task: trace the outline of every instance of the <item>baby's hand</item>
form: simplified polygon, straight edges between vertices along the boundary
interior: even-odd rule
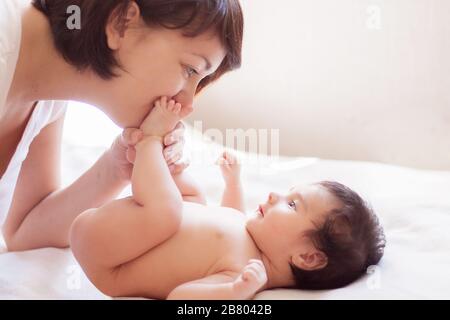
[[[220,166],[223,177],[227,185],[232,184],[237,184],[239,183],[241,167],[236,156],[228,151],[224,151],[217,161],[216,163]]]
[[[180,112],[182,108],[181,104],[178,103],[173,100],[167,101],[167,97],[163,97],[156,101],[154,107],[150,113],[141,125],[140,129],[142,130],[145,136],[154,136],[163,137],[173,130],[178,123],[181,119]]]
[[[264,265],[261,260],[251,259],[248,263],[243,269],[241,273],[238,277],[233,283],[234,289],[240,295],[250,298],[260,289],[267,283],[268,279],[266,271]]]

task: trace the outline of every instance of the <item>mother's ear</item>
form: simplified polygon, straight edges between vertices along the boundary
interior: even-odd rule
[[[326,267],[328,263],[328,258],[323,252],[319,251],[312,251],[314,252],[301,253],[295,254],[292,258],[292,262],[297,268],[308,271],[320,270]]]
[[[114,9],[108,20],[105,31],[106,34],[108,47],[112,50],[118,50],[122,45],[125,34],[126,29],[131,25],[138,25],[141,16],[139,7],[135,1],[132,1],[128,6],[125,13],[120,6]]]

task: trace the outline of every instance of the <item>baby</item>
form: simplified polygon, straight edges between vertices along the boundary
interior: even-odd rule
[[[73,253],[88,277],[99,290],[110,296],[136,296],[160,299],[249,299],[262,290],[280,287],[292,287],[304,289],[329,289],[345,286],[365,273],[368,266],[378,263],[383,254],[384,234],[375,215],[355,192],[337,182],[320,182],[315,184],[294,186],[285,195],[270,193],[266,201],[253,212],[245,216],[243,192],[239,177],[240,169],[235,157],[225,151],[219,162],[226,185],[220,207],[206,205],[205,198],[192,180],[184,173],[171,176],[163,155],[162,137],[178,124],[181,105],[164,97],[155,103],[155,107],[141,126],[145,136],[136,147],[136,156],[132,178],[132,196],[111,202],[100,208],[85,211],[73,223],[70,237]]]

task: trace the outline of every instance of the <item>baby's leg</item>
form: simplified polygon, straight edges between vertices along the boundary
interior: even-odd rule
[[[181,222],[182,206],[182,197],[173,180],[162,153],[162,138],[156,137],[146,137],[138,144],[132,179],[133,197],[114,201],[98,209],[89,210],[80,215],[73,223],[70,236],[73,253],[88,276],[100,289],[104,283],[103,291],[111,292],[108,286],[117,267],[138,257],[169,238],[176,233]],[[159,119],[155,116],[154,121],[169,121],[168,110],[164,108],[165,119]],[[172,120],[174,127],[178,120],[175,115]]]
[[[193,202],[206,205],[206,199],[199,185],[195,181],[187,172],[184,171],[180,173],[173,175],[174,182],[175,182],[182,196],[184,201],[189,202]]]

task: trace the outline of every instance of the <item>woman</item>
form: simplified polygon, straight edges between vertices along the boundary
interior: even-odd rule
[[[59,173],[61,138],[66,100],[75,100],[96,106],[123,128],[137,128],[150,111],[155,100],[166,95],[182,104],[184,117],[191,113],[194,95],[227,72],[240,66],[243,25],[242,11],[237,0],[33,0],[0,0],[0,222],[7,247],[11,251],[48,247],[68,247],[68,229],[78,214],[91,207],[98,207],[117,196],[130,180],[135,144],[139,141],[141,133],[139,129],[125,129],[123,133],[89,170],[67,188],[60,189]],[[179,172],[187,166],[179,161],[182,154],[184,129],[181,123],[172,133],[165,137],[165,158],[172,171]],[[68,19],[79,19],[82,28],[69,27]]]

